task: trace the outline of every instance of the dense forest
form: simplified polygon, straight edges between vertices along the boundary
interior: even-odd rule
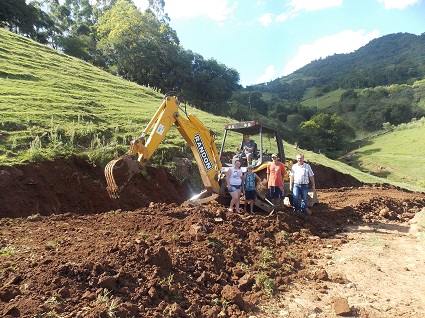
[[[164,93],[171,90],[178,91],[187,102],[202,110],[215,114],[240,119],[265,118],[282,129],[286,140],[307,149],[322,152],[331,157],[336,157],[348,149],[360,132],[365,134],[410,121],[425,115],[425,82],[420,80],[425,77],[425,33],[419,36],[405,33],[391,34],[374,40],[351,54],[338,54],[312,62],[288,76],[265,83],[243,87],[239,83],[239,72],[213,59],[204,59],[201,55],[184,48],[180,45],[177,33],[169,25],[170,20],[164,9],[166,0],[149,0],[149,8],[142,13],[130,0],[64,0],[42,0],[32,1],[27,4],[25,0],[0,0],[0,27],[28,37],[70,55],[81,59],[125,79],[154,88]],[[335,94],[337,99],[320,108],[308,101]]]

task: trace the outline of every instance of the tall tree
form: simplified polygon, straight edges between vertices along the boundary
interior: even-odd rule
[[[178,55],[178,47],[179,41],[176,33],[168,24],[159,22],[151,11],[141,12],[131,3],[125,0],[120,0],[99,19],[98,28],[98,35],[99,39],[98,48],[101,49],[107,59],[107,66],[117,74],[129,80],[134,81],[140,84],[147,85],[158,88],[162,90],[167,90],[171,87],[165,87],[164,83],[173,67],[172,63]]]
[[[335,114],[332,115],[321,113],[314,116],[309,120],[300,125],[298,142],[301,147],[317,152],[322,152],[331,157],[335,157],[338,151],[346,149],[350,140],[355,137],[355,132],[353,128],[339,116]]]
[[[39,20],[40,11],[32,4],[26,4],[25,0],[2,0],[0,3],[0,27],[7,27],[10,31],[30,37],[36,40],[36,31],[34,26]]]
[[[149,0],[149,8],[159,21],[163,23],[168,23],[170,20],[167,13],[165,13],[165,1],[163,0]]]
[[[239,80],[239,74],[236,70],[229,68],[213,59],[205,60],[200,54],[194,54],[192,61],[192,77],[190,83],[190,87],[186,87],[185,92],[188,97],[188,100],[196,107],[215,114],[224,114],[227,110],[228,104],[233,92],[239,88],[238,84]]]

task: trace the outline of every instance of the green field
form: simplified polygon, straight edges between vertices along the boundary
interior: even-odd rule
[[[339,89],[328,93],[318,97],[315,97],[316,91],[316,89],[312,88],[307,90],[306,94],[304,95],[304,99],[302,102],[303,105],[308,107],[311,108],[323,109],[327,108],[334,103],[337,103],[340,99],[341,95],[347,90],[341,89]]]
[[[73,153],[85,154],[94,161],[107,161],[127,151],[129,142],[134,137],[138,137],[161,103],[163,96],[154,89],[131,83],[75,58],[70,57],[28,39],[0,29],[0,162],[5,165],[69,155]],[[220,136],[225,123],[229,122],[228,118],[212,116],[187,105],[187,111],[201,117],[204,123]],[[161,156],[171,148],[177,151],[186,145],[176,129],[172,129],[158,150]]]
[[[423,168],[425,165],[425,145],[424,141],[425,131],[425,118],[411,123],[398,126],[394,131],[376,137],[367,141],[365,145],[353,152],[353,160],[354,166],[364,171],[370,172],[378,176],[386,178],[393,181],[419,185],[425,188],[425,171]]]
[[[89,64],[63,54],[53,49],[0,28],[0,165],[11,165],[26,162],[51,159],[59,156],[80,155],[97,164],[104,164],[110,160],[128,151],[129,141],[140,134],[159,106],[163,96],[153,88],[143,87],[119,78]],[[356,161],[362,169],[367,170],[369,161],[387,168],[389,172],[386,180],[361,171],[343,163],[329,159],[322,155],[305,151],[307,161],[319,163],[345,173],[351,174],[361,181],[372,183],[390,182],[408,189],[425,191],[422,177],[415,179],[421,172],[416,173],[406,166],[412,162],[407,159],[417,156],[414,167],[424,166],[421,156],[425,150],[419,146],[418,138],[423,134],[423,126],[412,127],[410,136],[396,135],[392,139],[399,140],[392,149],[390,141],[384,149],[383,141],[379,140],[379,146],[371,147],[380,151],[358,149]],[[183,139],[176,129],[171,129],[152,158],[152,164],[163,164],[176,155],[186,155],[189,151]],[[217,145],[221,143],[224,124],[235,120],[209,114],[187,105],[187,111],[194,114],[217,135]],[[286,157],[294,158],[300,150],[285,144]],[[389,168],[394,161],[398,173],[393,173]],[[241,140],[230,140],[234,145],[238,144]],[[397,131],[379,138],[397,133]]]

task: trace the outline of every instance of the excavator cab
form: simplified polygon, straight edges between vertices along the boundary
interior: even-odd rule
[[[281,162],[285,162],[285,157],[283,144],[277,128],[259,121],[244,121],[225,125],[222,144],[220,148],[220,156],[224,171],[227,167],[231,167],[233,163],[229,158],[230,155],[233,160],[237,159],[241,160],[243,166],[247,166],[246,156],[239,150],[244,135],[249,135],[250,139],[255,142],[255,148],[253,152],[252,164],[255,168],[266,162],[271,161],[271,155],[274,153],[278,154]]]
[[[281,162],[285,164],[287,168],[287,174],[285,178],[285,193],[289,193],[289,172],[292,162],[285,163],[285,156],[283,144],[281,137],[277,128],[263,122],[255,121],[245,121],[226,124],[224,128],[223,138],[219,153],[222,166],[220,174],[225,176],[228,169],[232,167],[235,161],[238,160],[242,163],[242,171],[246,172],[248,163],[241,148],[244,135],[249,135],[249,139],[255,143],[255,148],[252,155],[252,161],[251,163],[254,167],[254,171],[262,180],[257,187],[257,195],[256,206],[268,213],[277,208],[273,205],[269,195],[267,184],[267,166],[271,159],[271,155],[275,153],[279,156]],[[225,186],[223,181],[220,186]]]

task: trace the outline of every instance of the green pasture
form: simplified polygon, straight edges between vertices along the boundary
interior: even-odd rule
[[[59,156],[69,156],[75,154],[86,157],[92,163],[103,164],[127,152],[131,138],[139,136],[162,102],[162,95],[155,88],[143,87],[115,76],[80,60],[63,54],[53,49],[0,28],[0,165],[10,165],[32,161],[49,160]],[[369,173],[365,173],[352,166],[329,159],[322,155],[304,151],[307,161],[319,163],[345,173],[351,174],[361,181],[373,183],[391,182],[405,188],[425,191],[423,173],[407,166],[415,159],[413,167],[419,168],[425,166],[421,155],[425,152],[419,141],[420,136],[424,134],[424,126],[412,127],[409,136],[405,135],[409,130],[391,133],[377,138],[377,144],[358,149],[356,162],[361,169],[366,171],[372,163],[382,166],[389,172],[385,179]],[[172,128],[152,158],[152,164],[163,164],[174,156],[183,156],[190,152],[185,142],[176,129]],[[216,134],[218,148],[221,143],[225,123],[233,122],[233,119],[211,115],[186,104],[187,112],[192,113]],[[286,156],[293,159],[300,150],[289,144],[285,144]],[[240,139],[233,138],[227,141],[234,145],[240,144]],[[390,140],[380,139],[398,133],[393,139],[393,147]]]
[[[307,90],[307,91],[304,95],[303,99],[302,104],[310,108],[324,109],[329,108],[331,104],[337,103],[340,99],[341,95],[347,90],[343,89],[339,89],[328,93],[318,97],[314,96],[316,95],[316,90],[315,88],[311,88]]]
[[[353,165],[357,168],[361,170],[392,181],[418,185],[425,188],[425,157],[425,145],[424,141],[425,131],[425,118],[408,124],[403,124],[397,127],[392,131],[373,138],[366,141],[357,150],[353,151]]]
[[[91,160],[104,163],[128,150],[129,141],[140,134],[157,109],[161,104],[163,96],[153,88],[144,87],[112,75],[80,60],[68,56],[28,39],[0,29],[0,164],[14,164],[28,161],[52,159],[57,156],[65,156],[76,153],[85,155]],[[224,126],[230,119],[210,115],[187,105],[186,110],[200,118],[208,128],[216,132],[220,141]],[[173,127],[158,150],[163,160],[167,159],[165,153],[177,153],[185,148],[185,142]]]

